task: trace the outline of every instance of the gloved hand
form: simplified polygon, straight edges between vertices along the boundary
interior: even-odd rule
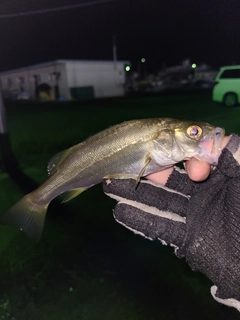
[[[165,186],[160,186],[143,179],[135,189],[135,180],[104,180],[104,192],[109,196],[119,201],[114,211],[114,216],[117,221],[134,232],[152,240],[159,240],[165,244],[170,244],[175,247],[175,254],[180,258],[185,257],[191,268],[204,274],[214,283],[211,293],[218,302],[235,308],[240,312],[240,137],[232,135],[227,145],[220,154],[218,165],[212,171],[209,177],[203,182],[195,182],[189,179],[185,171],[175,168],[169,178]]]

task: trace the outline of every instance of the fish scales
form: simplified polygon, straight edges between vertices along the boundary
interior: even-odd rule
[[[203,122],[186,121],[169,118],[152,118],[150,119],[131,120],[111,127],[92,136],[80,143],[58,154],[51,159],[48,166],[49,178],[37,189],[24,197],[0,217],[0,222],[7,224],[11,223],[16,225],[28,234],[31,238],[39,239],[43,228],[45,216],[49,203],[57,196],[64,193],[64,201],[70,200],[88,188],[100,182],[105,178],[132,178],[138,181],[143,176],[168,167],[178,162],[192,157],[196,157],[215,165],[220,152],[220,145],[224,134],[224,130]],[[209,142],[212,146],[210,151],[206,146]]]
[[[131,150],[130,146],[140,142],[138,141],[144,142],[153,138],[156,133],[156,129],[148,125],[150,124],[145,125],[139,120],[139,124],[133,123],[130,121],[116,127],[112,127],[88,139],[82,143],[74,146],[71,155],[66,158],[64,162],[64,179],[75,178],[79,179],[79,168],[81,168],[81,172],[85,171],[94,164],[101,163],[102,159],[106,161],[114,157],[121,157],[117,154],[125,149],[127,152]],[[152,123],[160,123],[154,119],[153,119]],[[139,137],[139,130],[141,130],[141,137]]]

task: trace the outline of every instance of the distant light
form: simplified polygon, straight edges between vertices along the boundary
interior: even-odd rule
[[[130,67],[128,64],[126,67],[125,65],[125,71],[128,72],[129,72],[131,68]]]
[[[194,63],[192,65],[193,70],[195,68],[196,68],[197,65]]]
[[[143,57],[141,60],[142,63],[145,63],[146,61],[145,57],[144,59]]]

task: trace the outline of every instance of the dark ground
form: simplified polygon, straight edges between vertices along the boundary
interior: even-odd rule
[[[104,195],[100,185],[92,188],[75,199],[60,206],[50,206],[41,240],[37,243],[30,240],[15,227],[0,226],[0,319],[31,320],[108,320],[126,320],[217,319],[239,319],[239,313],[214,301],[210,294],[211,282],[201,274],[192,272],[185,261],[176,258],[172,248],[163,246],[157,242],[151,242],[133,234],[116,223],[111,215],[115,202]],[[137,118],[165,116],[207,121],[218,126],[224,126],[228,133],[233,132],[240,133],[240,108],[228,109],[212,102],[210,92],[197,93],[167,93],[160,95],[66,103],[7,103],[8,124],[14,153],[25,173],[39,183],[46,179],[46,164],[54,154],[111,125],[126,120]],[[1,211],[3,212],[23,196],[23,192],[3,170],[0,174],[0,193]]]

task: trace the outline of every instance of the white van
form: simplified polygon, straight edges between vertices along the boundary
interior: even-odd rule
[[[240,103],[240,65],[234,65],[230,66],[225,66],[220,68],[220,70],[215,79],[216,83],[213,89],[212,96],[213,101],[224,103],[226,107],[232,107]]]

